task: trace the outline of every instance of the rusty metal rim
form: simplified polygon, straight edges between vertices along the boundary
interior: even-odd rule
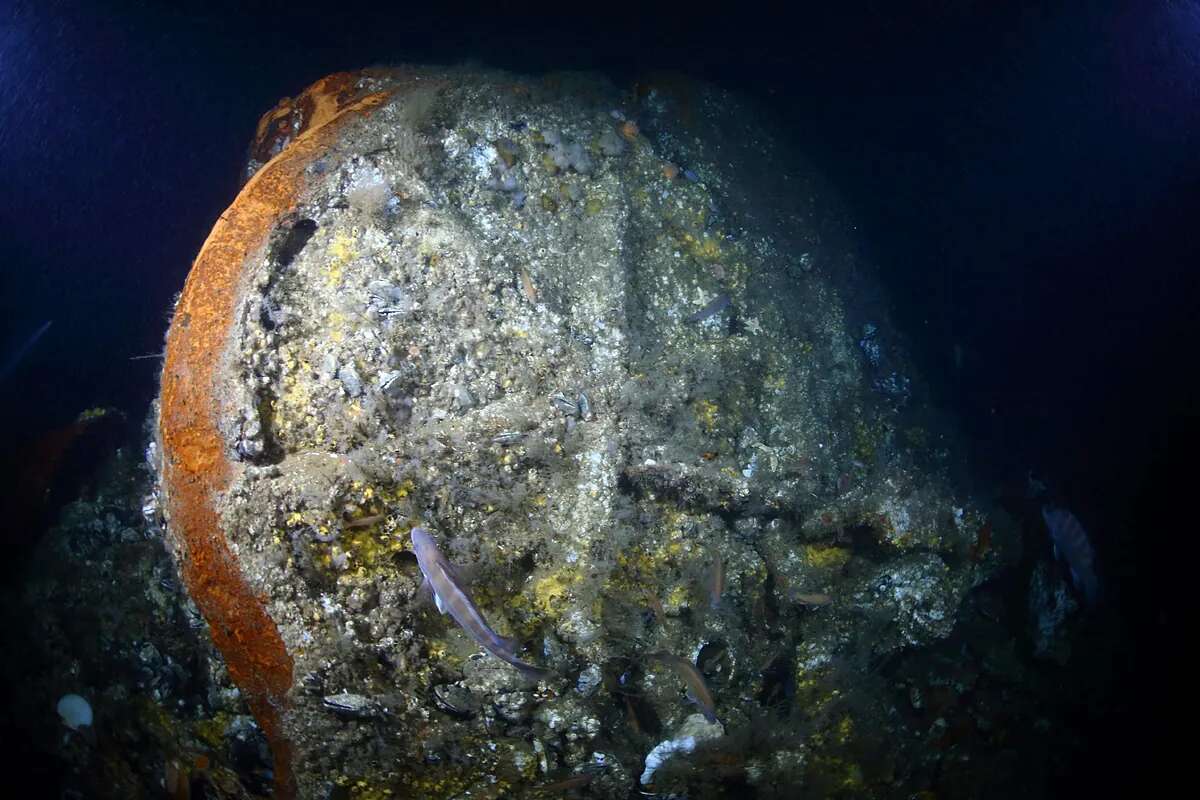
[[[292,683],[292,659],[261,597],[255,594],[240,571],[221,525],[214,498],[228,487],[233,470],[219,425],[221,400],[218,383],[248,260],[262,251],[276,221],[293,209],[306,187],[304,167],[328,149],[351,119],[371,113],[391,97],[395,90],[368,93],[356,89],[358,73],[336,73],[317,82],[294,100],[283,100],[264,120],[279,118],[280,108],[301,109],[300,132],[251,178],[211,230],[190,271],[168,333],[162,378],[159,426],[163,457],[163,483],[170,534],[176,542],[183,580],[206,621],[230,673],[267,738],[273,755],[276,798],[292,798],[296,793],[291,744],[282,726]]]

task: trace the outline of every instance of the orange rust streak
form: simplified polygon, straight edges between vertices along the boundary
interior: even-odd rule
[[[294,98],[286,97],[260,118],[251,151],[255,158],[263,160],[268,159],[275,144],[294,136],[301,136],[308,131],[322,127],[340,112],[360,100],[361,94],[353,88],[359,73],[339,72],[322,78]],[[292,130],[293,122],[298,123],[298,130]]]
[[[161,386],[160,428],[164,457],[164,473],[171,532],[179,546],[182,576],[191,595],[210,626],[213,640],[225,659],[231,677],[241,691],[273,750],[276,798],[294,798],[296,786],[291,766],[292,747],[282,728],[283,713],[292,683],[292,659],[269,613],[243,577],[223,531],[213,498],[228,487],[232,470],[218,425],[221,403],[217,383],[241,285],[243,266],[249,256],[261,251],[275,222],[294,206],[304,185],[304,167],[331,144],[349,114],[365,114],[382,104],[392,93],[382,92],[355,99],[347,97],[345,81],[332,76],[308,89],[312,93],[325,82],[341,92],[332,106],[318,102],[320,125],[311,126],[253,177],[215,225],[191,269],[169,332]]]

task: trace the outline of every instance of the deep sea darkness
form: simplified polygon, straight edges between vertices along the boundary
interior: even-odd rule
[[[500,4],[457,17],[398,2],[373,10],[340,1],[310,11],[294,3],[237,12],[233,4],[0,2],[0,365],[47,320],[54,323],[0,386],[7,454],[97,405],[125,412],[127,433],[136,431],[156,390],[157,360],[130,358],[160,351],[169,307],[213,221],[233,198],[258,115],[327,73],[380,63],[469,61],[520,71],[599,69],[624,86],[649,69],[678,69],[752,96],[774,111],[800,150],[842,194],[867,256],[879,269],[922,371],[968,438],[979,483],[1021,492],[1029,469],[1050,483],[1095,538],[1109,595],[1094,666],[1101,693],[1076,716],[1091,745],[1055,787],[1061,795],[1112,796],[1141,787],[1147,774],[1187,775],[1166,725],[1183,697],[1180,648],[1191,632],[1197,527],[1197,289],[1200,224],[1200,2],[1066,3],[1035,12],[1007,2],[828,3],[782,17],[758,16],[739,3],[723,11],[646,12],[634,4],[566,6],[540,13],[526,4]],[[37,530],[7,530],[9,576]]]

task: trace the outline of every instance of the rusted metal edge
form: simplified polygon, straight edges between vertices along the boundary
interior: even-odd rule
[[[267,739],[273,755],[276,798],[295,798],[296,784],[292,768],[292,747],[282,727],[292,678],[293,662],[262,598],[255,594],[239,570],[214,504],[216,496],[228,487],[233,468],[219,427],[221,400],[218,384],[248,259],[264,249],[277,220],[294,208],[305,187],[304,168],[334,142],[350,118],[371,113],[392,96],[392,90],[354,95],[352,73],[340,73],[320,80],[302,94],[308,115],[289,143],[248,181],[230,207],[222,214],[203,245],[186,280],[168,335],[162,376],[159,427],[163,457],[163,483],[170,532],[179,555],[182,578],[208,624],[214,642]]]
[[[251,157],[260,162],[268,162],[307,132],[322,127],[335,116],[362,98],[363,93],[355,88],[364,73],[340,72],[325,77],[308,87],[294,98],[284,98],[260,118],[250,150]]]

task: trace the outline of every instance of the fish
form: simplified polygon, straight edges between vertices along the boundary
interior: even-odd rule
[[[824,606],[832,603],[832,597],[824,593],[802,593],[795,596],[795,598],[800,604],[811,606]]]
[[[521,267],[519,272],[521,283],[522,291],[529,303],[536,305],[539,297],[538,292],[530,274],[526,268]]]
[[[709,587],[710,603],[710,609],[717,610],[721,608],[722,595],[724,591],[726,580],[726,572],[724,562],[720,554],[716,554],[711,570]]]
[[[581,773],[553,783],[545,784],[539,787],[540,791],[545,792],[567,792],[576,789],[580,789],[590,784],[595,777],[594,773]]]
[[[460,586],[450,563],[437,547],[432,534],[423,527],[414,527],[411,532],[412,546],[425,581],[432,589],[438,611],[444,614],[448,613],[467,633],[471,638],[491,654],[519,670],[527,679],[538,680],[547,677],[551,672],[520,660],[515,655],[519,642],[499,636],[488,624],[465,590]]]
[[[669,653],[659,652],[649,656],[673,668],[680,675],[687,687],[687,698],[696,705],[707,720],[712,723],[719,723],[715,710],[715,703],[714,699],[697,667],[689,660]]]
[[[1069,510],[1044,505],[1042,515],[1050,536],[1055,557],[1065,562],[1071,577],[1072,586],[1081,593],[1089,607],[1094,607],[1100,598],[1100,583],[1095,552],[1083,527],[1076,517]]]
[[[626,711],[626,719],[632,730],[638,735],[642,735],[644,732],[638,719],[636,711],[628,694],[621,695]]]
[[[721,293],[714,298],[702,308],[684,319],[687,324],[694,324],[699,323],[719,313],[732,304],[729,294]]]
[[[524,433],[517,431],[503,431],[491,439],[492,443],[503,446],[507,446],[519,443],[524,437]]]

